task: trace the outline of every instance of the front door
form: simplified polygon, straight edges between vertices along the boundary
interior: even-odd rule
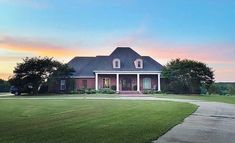
[[[121,82],[122,86],[122,90],[125,91],[129,91],[133,89],[131,88],[132,86],[131,78],[125,78],[123,79],[122,80],[122,84]]]

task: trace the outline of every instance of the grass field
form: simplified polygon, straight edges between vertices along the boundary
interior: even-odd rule
[[[169,94],[156,94],[153,96],[161,98],[168,98],[183,99],[187,99],[200,100],[209,101],[222,102],[226,103],[235,104],[235,96],[230,96],[214,95],[175,95],[171,94],[173,95]]]
[[[169,102],[161,101],[147,101],[97,100],[65,100],[61,99],[45,100],[35,99],[37,100],[1,99],[0,102],[0,133],[1,135],[0,142],[3,143],[56,143],[60,142],[67,143],[88,143],[92,142],[99,143],[139,143],[150,142],[156,139],[177,124],[183,121],[183,119],[195,111],[197,107],[194,105],[186,103]]]

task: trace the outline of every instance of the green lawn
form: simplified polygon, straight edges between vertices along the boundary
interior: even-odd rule
[[[83,100],[55,99],[51,100],[33,99],[22,100],[16,99],[0,99],[0,143],[56,143],[60,142],[67,143],[92,143],[90,142],[99,143],[139,143],[150,142],[156,139],[177,124],[183,121],[183,119],[195,111],[197,107],[194,105],[186,103],[182,103],[161,101],[156,101],[106,100]]]
[[[175,95],[171,94],[173,95],[169,94],[156,94],[153,96],[163,98],[169,98],[184,99],[191,99],[198,100],[211,101],[222,102],[226,103],[235,104],[235,96],[230,96],[214,95]]]

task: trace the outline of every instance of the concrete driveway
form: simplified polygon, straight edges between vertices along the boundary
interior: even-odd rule
[[[186,101],[182,100],[182,102],[187,102],[195,104],[199,106],[198,110],[193,114],[186,118],[183,123],[176,126],[169,131],[164,135],[154,142],[155,143],[235,143],[235,106],[230,104],[214,102],[194,101]]]
[[[69,99],[67,100],[74,99],[105,99],[110,100],[108,99],[125,100],[165,100],[170,101],[185,102],[195,104],[199,106],[196,112],[191,115],[185,119],[182,123],[174,127],[164,135],[157,140],[152,143],[235,143],[235,105],[223,103],[215,102],[209,102],[197,100],[177,99],[162,98],[133,96],[130,97],[122,96],[119,97],[57,97],[41,97],[33,98],[23,97],[17,99],[26,99],[30,100],[35,99],[43,99],[47,100],[54,99]],[[1,98],[4,99],[16,99],[14,98]]]

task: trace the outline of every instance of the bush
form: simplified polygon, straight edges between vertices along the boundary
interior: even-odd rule
[[[133,90],[137,90],[137,85],[134,85],[133,88]]]
[[[208,94],[212,94],[227,95],[234,95],[235,93],[235,84],[233,83],[215,83],[211,85],[208,91],[210,93]]]
[[[116,91],[116,85],[112,85],[111,88],[112,90]]]
[[[160,94],[162,92],[152,89],[145,89],[143,92],[143,94]]]
[[[219,90],[218,85],[214,84],[212,84],[209,89],[209,91],[208,89],[209,94],[219,94]]]
[[[85,94],[85,89],[79,89],[78,92],[78,94]]]
[[[229,86],[228,93],[229,91],[229,94],[235,95],[235,85],[230,85],[232,86]]]
[[[208,92],[208,91],[205,84],[203,82],[202,85],[200,87],[200,92],[201,90],[200,94],[203,95],[207,94]]]
[[[96,90],[94,89],[89,89],[91,88],[87,89],[83,89],[77,90],[77,92],[75,93],[80,94],[96,94]]]
[[[117,93],[115,91],[109,88],[105,88],[101,89],[97,92],[104,94],[112,94]]]
[[[72,90],[68,93],[71,94],[78,94],[80,93],[76,90]]]
[[[38,92],[39,93],[48,93],[48,85],[44,84],[40,87],[40,88]]]
[[[96,92],[96,90],[92,89],[85,89],[84,93],[85,91],[85,94],[95,94]]]

